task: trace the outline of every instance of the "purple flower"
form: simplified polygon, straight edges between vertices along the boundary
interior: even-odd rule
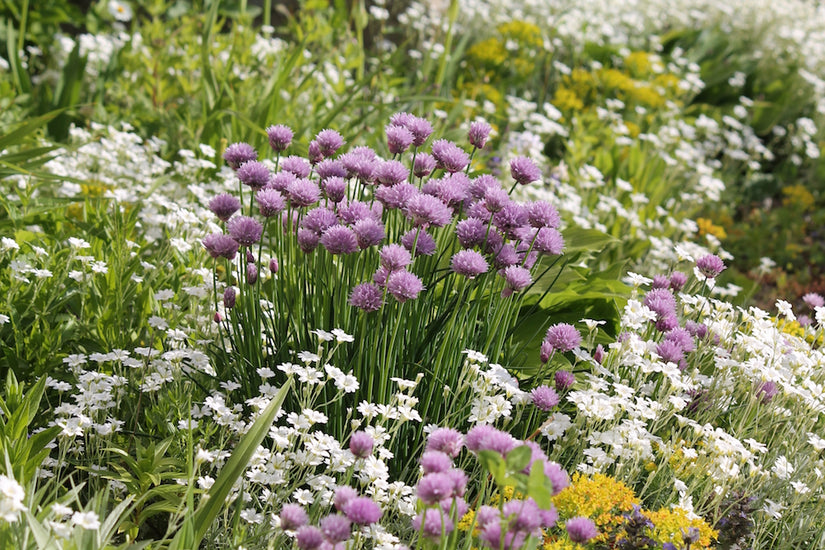
[[[430,175],[436,166],[436,161],[434,157],[428,153],[422,152],[417,154],[413,166],[413,173],[415,177],[422,178]]]
[[[663,361],[678,364],[683,359],[684,355],[683,350],[679,343],[671,340],[664,340],[657,345],[656,352]]]
[[[363,431],[358,431],[351,436],[349,446],[350,451],[358,458],[367,458],[372,452],[374,444],[373,438],[367,433]]]
[[[437,428],[427,437],[426,451],[440,451],[455,459],[460,452],[464,444],[464,438],[462,434],[456,430],[451,428]]]
[[[756,396],[761,399],[760,400],[763,404],[767,404],[777,395],[779,390],[777,384],[772,381],[765,381],[760,384],[756,392]]]
[[[672,273],[671,272],[669,285],[671,290],[675,292],[679,292],[684,286],[687,282],[687,275],[681,272],[677,271]]]
[[[421,146],[433,132],[433,126],[425,119],[415,116],[411,114],[402,112],[394,114],[390,120],[390,125],[397,126],[402,126],[408,129],[413,134],[413,145],[417,147]]]
[[[236,302],[236,296],[235,292],[234,287],[227,287],[224,292],[223,297],[223,301],[225,309],[230,309],[234,307]]]
[[[500,523],[501,519],[500,513],[497,508],[487,505],[482,505],[479,509],[476,516],[476,522],[480,529],[483,529],[487,526],[494,523],[496,524]]]
[[[347,171],[343,164],[340,160],[330,159],[325,159],[318,163],[315,168],[317,174],[322,182],[328,178],[335,177],[346,178],[347,174]]]
[[[569,519],[565,524],[566,530],[571,541],[579,543],[584,543],[594,538],[599,534],[594,522],[591,519],[581,516]]]
[[[390,124],[386,128],[387,141],[390,152],[394,155],[402,154],[411,146],[414,140],[414,136],[410,130],[403,126],[399,126]]]
[[[514,159],[510,163],[510,171],[513,178],[518,184],[525,185],[538,180],[541,178],[541,170],[534,164],[532,160],[526,157],[519,157]]]
[[[708,333],[708,327],[702,323],[691,321],[687,321],[685,324],[685,328],[688,332],[688,333],[697,338],[702,339],[706,337]]]
[[[528,534],[542,526],[542,520],[538,506],[532,498],[529,498],[524,500],[514,499],[505,503],[503,507],[503,515],[509,519],[508,530],[513,531],[520,531]]]
[[[484,545],[492,549],[499,550],[514,550],[522,548],[527,537],[526,533],[514,531],[508,531],[503,534],[503,546],[502,543],[502,527],[500,522],[494,522],[486,525],[481,531],[479,537]]]
[[[533,404],[539,409],[543,411],[549,411],[558,404],[560,400],[558,395],[550,386],[542,385],[532,390],[531,395]]]
[[[528,220],[531,226],[538,228],[547,227],[557,229],[561,223],[560,215],[555,207],[551,204],[545,201],[537,201],[532,203],[528,207]]]
[[[239,249],[239,243],[230,236],[220,233],[214,233],[207,236],[203,239],[202,244],[213,258],[223,257],[229,260],[234,259]]]
[[[224,152],[223,158],[232,169],[237,171],[244,163],[256,160],[257,158],[257,151],[250,145],[246,143],[240,142],[229,145]]]
[[[346,516],[339,514],[334,514],[324,517],[320,522],[320,528],[323,535],[327,541],[333,544],[345,541],[349,538],[351,531],[351,522]]]
[[[333,504],[336,510],[343,513],[346,506],[350,501],[356,498],[358,494],[355,490],[348,486],[336,487],[333,500]]]
[[[454,496],[454,484],[452,478],[445,473],[435,472],[424,475],[420,480],[417,486],[417,492],[419,499],[427,505],[433,505],[447,498]]]
[[[402,303],[411,299],[415,299],[422,290],[424,290],[424,286],[420,279],[414,274],[408,271],[397,271],[390,274],[387,280],[387,290],[398,301]]]
[[[436,243],[433,237],[428,233],[422,229],[411,229],[401,237],[401,242],[404,247],[412,253],[415,246],[414,256],[417,257],[422,255],[426,256],[430,256],[434,254],[436,250]]]
[[[315,550],[319,549],[324,541],[324,536],[320,529],[314,526],[304,525],[297,530],[295,537],[297,547],[301,550]]]
[[[676,300],[670,290],[666,289],[653,289],[647,293],[644,299],[644,305],[653,311],[660,317],[665,317],[675,315],[676,311]]]
[[[260,240],[263,229],[262,225],[255,219],[245,216],[237,216],[230,220],[227,227],[230,235],[242,246],[250,246]]]
[[[271,258],[269,262],[269,269],[272,274],[277,274],[279,267],[278,260],[275,258]]]
[[[299,178],[289,184],[287,189],[287,193],[290,203],[295,207],[305,207],[316,203],[320,198],[320,189],[313,181],[303,178]]]
[[[359,249],[356,235],[353,230],[346,226],[336,225],[326,230],[323,234],[320,239],[321,244],[332,254],[350,254],[355,252]]]
[[[208,204],[209,209],[223,222],[227,222],[235,212],[239,210],[241,206],[240,201],[234,196],[227,193],[222,193],[212,198]]]
[[[326,129],[321,131],[316,135],[315,140],[319,145],[321,153],[324,157],[331,157],[339,148],[343,146],[345,142],[342,137],[336,130]]]
[[[500,247],[500,248],[496,254],[494,260],[495,266],[499,269],[504,269],[508,267],[514,267],[519,264],[523,255],[518,254],[512,244],[508,243]]]
[[[368,525],[376,522],[382,517],[382,512],[379,506],[372,499],[365,497],[355,497],[348,502],[344,507],[344,514],[354,523],[361,525]]]
[[[285,171],[280,171],[272,176],[268,185],[268,187],[279,191],[285,193],[290,185],[299,178],[292,173]]]
[[[712,254],[708,254],[696,260],[696,266],[705,277],[713,279],[717,277],[726,267],[721,259],[717,256]]]
[[[278,124],[268,127],[266,131],[271,148],[276,152],[280,153],[287,149],[291,143],[294,135],[292,130],[287,126]]]
[[[442,227],[448,224],[452,217],[452,210],[439,199],[430,195],[420,194],[409,199],[405,209],[407,217],[411,218],[414,226],[419,227],[430,227],[428,226]]]
[[[359,248],[365,249],[380,243],[385,237],[385,231],[382,223],[371,218],[365,218],[358,221],[352,226],[357,238]]]
[[[554,376],[554,380],[557,392],[563,392],[569,389],[575,382],[575,375],[569,371],[563,370],[558,370]]]
[[[426,537],[433,539],[441,539],[442,533],[445,535],[451,533],[454,529],[453,523],[449,515],[436,508],[428,508],[421,513],[415,516],[412,521],[412,525],[416,532],[420,532]],[[423,527],[422,524],[422,513],[423,515]]]
[[[511,202],[506,204],[497,212],[493,215],[493,223],[506,235],[510,237],[515,237],[515,231],[525,225],[527,221],[527,213],[525,209],[521,204]]]
[[[678,327],[679,322],[677,316],[672,313],[662,317],[659,317],[656,321],[655,325],[657,329],[662,332],[668,332]]]
[[[695,350],[695,343],[692,335],[688,330],[680,328],[675,328],[665,333],[665,340],[675,341],[681,347],[684,352],[691,352]]]
[[[286,202],[282,194],[277,190],[269,188],[258,191],[255,197],[258,204],[261,215],[268,218],[279,214],[286,208]]]
[[[660,289],[669,288],[670,284],[670,279],[664,275],[658,274],[653,276],[652,289]]]
[[[363,182],[371,182],[375,163],[376,156],[374,151],[368,147],[359,146],[344,154],[340,158],[346,169],[348,178],[356,177]]]
[[[508,433],[499,430],[491,426],[482,424],[476,426],[469,430],[465,437],[465,444],[470,451],[476,452],[482,450],[492,450],[498,452],[503,456],[520,444],[513,436]]]
[[[488,139],[492,129],[490,125],[482,121],[475,121],[470,124],[468,135],[469,142],[472,146],[478,149],[483,149]]]
[[[370,283],[361,283],[352,289],[349,299],[349,304],[366,312],[370,312],[379,310],[382,304],[383,294],[381,288],[374,284]]]
[[[301,157],[293,155],[285,158],[280,161],[280,167],[282,171],[290,172],[298,178],[307,178],[310,174],[312,169],[310,163],[305,159]]]
[[[803,302],[807,305],[812,309],[825,306],[825,298],[817,293],[806,293],[802,298]]]
[[[475,218],[467,218],[457,223],[456,228],[456,234],[460,243],[463,248],[471,248],[482,245],[487,231],[487,227],[482,220]]]
[[[541,509],[539,512],[541,519],[543,528],[549,528],[554,526],[558,520],[559,516],[557,509],[551,504],[551,508],[547,510]]]
[[[554,352],[553,346],[546,340],[543,340],[540,347],[540,360],[542,364],[547,363]]]
[[[297,504],[285,504],[282,508],[279,516],[280,518],[280,525],[283,530],[290,531],[294,531],[308,523],[308,517],[303,507]]]
[[[406,205],[409,199],[419,194],[418,189],[413,185],[405,182],[391,186],[393,187],[381,186],[375,189],[375,198],[388,208],[395,209],[403,209]]]
[[[505,280],[505,287],[502,291],[502,296],[505,297],[509,296],[516,292],[520,291],[529,286],[532,281],[532,278],[529,270],[523,267],[511,265],[500,271]]]
[[[450,456],[440,451],[430,450],[432,451],[425,451],[420,458],[420,463],[425,474],[436,473],[442,473],[446,472],[452,468],[452,460]]]
[[[337,225],[338,221],[337,215],[333,211],[323,207],[318,207],[307,212],[301,222],[301,227],[312,231],[319,235],[323,234],[326,230]]]
[[[257,161],[249,161],[240,166],[236,173],[241,183],[248,186],[254,190],[259,190],[264,188],[270,181],[271,173],[268,167],[262,163]]]
[[[321,150],[321,146],[316,140],[312,140],[308,145],[308,149],[307,156],[311,165],[314,166],[324,160],[324,156]]]
[[[498,180],[490,174],[482,174],[471,181],[469,188],[470,195],[474,198],[479,200],[484,198],[488,189],[500,189],[501,186]]]
[[[532,246],[533,250],[540,253],[547,254],[558,255],[562,253],[564,246],[564,239],[560,232],[553,228],[547,227],[543,227],[537,231]]]
[[[491,187],[486,189],[483,197],[484,201],[484,206],[487,211],[491,213],[495,213],[498,212],[511,202],[510,198],[506,191],[498,187]]]
[[[379,253],[381,265],[388,269],[390,271],[395,271],[404,268],[412,262],[412,259],[409,251],[401,245],[397,244],[388,244],[383,247]]]
[[[593,354],[593,358],[597,363],[601,365],[605,356],[605,351],[602,345],[598,344]]]
[[[257,266],[253,263],[248,263],[246,270],[246,280],[249,285],[253,285],[257,282],[258,278],[258,270]]]
[[[454,255],[451,260],[451,267],[454,272],[465,277],[472,279],[479,275],[488,271],[489,266],[483,256],[478,252],[474,250],[461,250]]]
[[[581,342],[581,336],[578,330],[572,325],[565,323],[560,323],[550,327],[547,332],[544,341],[548,342],[555,351],[564,352],[570,351],[579,346]]]
[[[551,482],[553,489],[553,495],[556,495],[566,488],[569,484],[569,478],[567,473],[558,463],[552,462],[546,462],[544,465],[544,474]]]
[[[322,188],[327,198],[334,203],[340,203],[346,195],[346,182],[343,177],[333,176],[322,181]]]
[[[452,173],[464,170],[469,165],[469,155],[454,143],[444,139],[440,139],[435,141],[432,146],[432,154],[436,161],[438,167]]]
[[[380,266],[376,271],[373,276],[373,282],[379,286],[383,288],[386,286],[387,279],[391,271],[384,266]]]
[[[388,160],[377,165],[373,175],[375,180],[382,185],[389,186],[395,185],[400,183],[406,181],[409,175],[409,170],[400,162],[396,160]]]
[[[315,250],[319,244],[320,238],[318,234],[314,231],[302,228],[297,231],[297,243],[300,249],[305,253],[309,253]]]

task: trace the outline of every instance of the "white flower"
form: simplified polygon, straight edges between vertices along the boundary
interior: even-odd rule
[[[127,22],[131,20],[133,15],[132,8],[127,4],[118,0],[109,0],[108,6],[108,10],[114,19],[121,22]]]
[[[340,329],[337,328],[332,330],[332,334],[335,336],[336,342],[340,343],[349,342],[354,342],[354,336],[348,334]]]
[[[19,518],[19,513],[25,509],[23,502],[25,495],[24,489],[14,478],[4,475],[0,475],[0,518],[10,523],[16,522]]]
[[[789,479],[791,475],[794,471],[793,465],[788,461],[784,455],[781,455],[777,460],[775,464],[771,469],[778,478],[785,480]]]
[[[0,251],[17,250],[20,248],[17,242],[13,239],[7,237],[3,237],[0,240]]]
[[[100,522],[97,514],[93,511],[89,511],[87,512],[75,512],[72,516],[71,520],[74,525],[89,530],[97,530],[100,526]]]
[[[332,341],[334,339],[334,335],[332,333],[319,329],[310,331],[315,334],[318,338],[320,342]]]
[[[213,486],[215,479],[209,476],[203,476],[198,478],[197,482],[198,486],[202,489],[207,490]]]
[[[484,363],[488,363],[488,358],[483,354],[479,352],[469,349],[465,349],[462,353],[467,355],[467,359],[474,362]]]

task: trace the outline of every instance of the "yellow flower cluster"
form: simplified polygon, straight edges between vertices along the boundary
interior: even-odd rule
[[[517,20],[502,24],[497,29],[499,36],[486,39],[471,46],[467,51],[467,57],[470,63],[481,67],[485,76],[490,76],[494,73],[513,71],[518,78],[525,78],[531,75],[535,69],[535,52],[544,46],[540,28],[532,23]]]
[[[586,477],[579,473],[575,473],[570,485],[554,497],[554,503],[559,512],[560,518],[565,519],[577,516],[583,516],[591,518],[595,523],[600,533],[597,541],[604,541],[624,523],[623,514],[631,512],[634,504],[638,505],[639,501],[631,489],[622,482],[610,477],[597,473],[591,478]]]
[[[802,211],[808,211],[815,205],[815,197],[810,193],[806,187],[800,184],[795,184],[782,188],[783,200],[783,205],[787,207],[793,207],[802,209]]]
[[[725,239],[727,235],[725,230],[722,226],[716,225],[709,219],[705,218],[698,218],[696,221],[700,236],[708,235],[712,235],[720,239]]]
[[[654,540],[662,544],[670,542],[679,546],[683,543],[682,530],[687,531],[688,528],[693,527],[699,529],[700,537],[697,546],[692,544],[690,548],[711,548],[712,541],[718,536],[718,532],[712,529],[710,525],[700,518],[691,519],[686,511],[677,507],[670,509],[664,508],[654,512],[646,511],[641,512],[655,525],[651,536]]]
[[[822,333],[812,334],[799,324],[796,320],[780,319],[776,317],[772,317],[772,319],[780,330],[786,333],[804,340],[810,344],[816,346],[821,346],[824,342]]]

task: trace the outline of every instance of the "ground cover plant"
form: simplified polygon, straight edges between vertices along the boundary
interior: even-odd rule
[[[786,0],[780,10],[762,4],[685,0],[666,9],[658,2],[517,2],[503,11],[497,2],[180,2],[0,3],[0,294],[0,548],[324,548],[537,548],[558,549],[825,548],[823,377],[825,322],[818,206],[821,202],[822,9],[810,1]]]

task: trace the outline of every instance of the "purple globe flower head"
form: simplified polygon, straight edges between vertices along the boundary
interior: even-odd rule
[[[298,224],[300,217],[300,213],[296,211],[284,211],[281,215],[281,223],[283,230],[283,232],[288,233],[294,232],[298,228]]]
[[[539,444],[531,440],[527,440],[523,443],[529,447],[530,447],[531,453],[530,460],[527,467],[524,468],[523,473],[529,474],[534,466],[541,468],[542,470],[545,463],[549,462],[548,457]]]
[[[421,193],[436,197],[438,192],[438,189],[440,185],[440,180],[435,180],[431,179],[422,185],[420,191]]]
[[[445,499],[454,496],[454,484],[452,479],[445,473],[435,472],[424,475],[420,480],[417,486],[417,494],[419,499],[426,505],[434,505]]]
[[[503,505],[503,516],[508,519],[508,530],[529,534],[542,526],[542,520],[538,506],[532,498],[523,500],[519,499],[514,499],[507,502]]]
[[[248,263],[246,270],[246,280],[249,285],[253,285],[257,282],[258,278],[258,270],[257,266],[253,263]]]
[[[472,146],[478,149],[483,149],[488,140],[492,129],[490,125],[482,121],[475,121],[470,124],[470,127],[468,133],[468,140]]]
[[[413,166],[413,173],[415,177],[422,178],[430,175],[436,167],[436,161],[434,157],[428,153],[422,152],[416,155]]]
[[[405,152],[412,144],[414,140],[414,136],[410,130],[403,126],[394,125],[390,124],[385,128],[388,146],[391,154],[395,155],[399,155]]]
[[[559,227],[561,223],[561,218],[556,208],[551,204],[545,201],[537,201],[529,204],[528,209],[528,220],[531,226],[537,228],[542,228],[546,227],[555,229]]]
[[[300,249],[307,254],[315,250],[319,244],[320,236],[314,231],[302,228],[297,231],[297,243]]]
[[[440,139],[433,142],[432,149],[432,154],[436,161],[437,167],[445,170],[448,172],[459,172],[465,169],[468,165],[470,161],[468,154],[454,143],[444,139]]]
[[[406,112],[399,112],[392,115],[391,114],[389,126],[395,126],[408,127],[411,123],[416,117],[410,113]]]
[[[226,309],[230,309],[234,307],[236,302],[236,295],[234,287],[227,287],[224,292],[223,297],[223,304]]]
[[[602,345],[598,344],[593,354],[593,358],[597,363],[601,365],[605,356],[605,351]]]
[[[483,273],[485,273],[489,270],[489,266],[483,256],[478,252],[474,250],[461,250],[454,255],[451,260],[451,267],[454,272],[467,278],[472,279]]]
[[[670,340],[678,343],[684,352],[691,352],[695,350],[695,344],[693,336],[688,330],[676,327],[665,334],[665,340]]]
[[[290,185],[299,179],[295,174],[287,171],[280,171],[272,176],[268,185],[268,187],[279,191],[285,194]]]
[[[324,536],[320,529],[314,526],[304,525],[297,530],[295,536],[295,540],[297,547],[301,550],[319,550],[324,540]]]
[[[655,323],[656,329],[662,332],[668,332],[678,327],[679,325],[678,317],[674,314],[670,314],[658,318]]]
[[[439,199],[430,195],[420,194],[409,199],[405,209],[407,217],[411,219],[414,227],[442,227],[450,223],[453,214],[452,210]]]
[[[546,529],[554,526],[557,522],[559,518],[558,512],[554,505],[551,504],[551,508],[547,510],[541,509],[539,511],[542,523],[542,527]]]
[[[717,256],[712,254],[708,254],[696,260],[696,266],[705,277],[713,279],[717,277],[726,267],[723,261]]]
[[[520,444],[511,434],[499,430],[491,426],[482,424],[471,428],[467,433],[465,437],[465,444],[468,450],[475,452],[482,450],[490,450],[498,452],[503,456]]]
[[[321,131],[316,135],[315,140],[319,144],[321,152],[324,157],[329,157],[335,154],[339,148],[343,146],[345,142],[342,136],[337,131],[329,129],[326,129]]]
[[[389,187],[383,186],[375,188],[375,198],[379,201],[386,207],[390,209],[401,209],[405,208],[409,199],[420,193],[414,185],[404,182]]]
[[[666,275],[658,274],[653,276],[652,289],[665,289],[670,287],[670,280]]]
[[[278,273],[279,269],[279,264],[277,259],[273,257],[274,258],[271,258],[269,262],[269,266],[268,266],[270,271],[273,275]]]
[[[677,364],[684,358],[684,353],[682,348],[679,343],[671,340],[664,340],[658,344],[656,348],[656,352],[663,361]]]
[[[510,162],[510,172],[512,177],[518,184],[525,185],[541,179],[541,170],[536,166],[532,160],[526,157],[517,157]]]
[[[456,228],[456,235],[462,247],[467,249],[479,246],[483,243],[487,231],[487,227],[482,220],[475,218],[467,218],[457,223]]]
[[[505,190],[498,187],[491,187],[486,189],[483,197],[486,210],[490,213],[494,213],[498,212],[511,202],[511,199]],[[526,216],[524,221],[527,221]]]
[[[511,238],[515,237],[514,231],[526,225],[527,219],[527,213],[525,209],[521,204],[510,202],[502,207],[502,209],[495,213],[493,217],[493,222],[503,234]]]
[[[212,198],[208,204],[209,209],[223,222],[227,222],[235,212],[237,212],[241,207],[240,201],[233,195],[226,193],[222,193]]]
[[[455,513],[455,517],[462,518],[466,515],[469,510],[469,506],[463,498],[460,497],[452,499],[446,499],[440,503],[441,508],[444,513],[452,515],[453,511]]]
[[[323,180],[322,184],[323,192],[330,201],[334,203],[340,203],[346,195],[346,182],[343,177],[334,176]]]
[[[462,497],[465,495],[467,486],[469,479],[462,469],[452,468],[445,473],[453,481],[453,493],[455,497]]]
[[[249,263],[254,263],[255,261],[255,256],[253,252],[248,247],[245,252],[246,262]]]
[[[344,507],[344,514],[354,523],[361,525],[368,525],[378,522],[382,515],[382,512],[379,506],[372,499],[365,497],[355,497],[348,502]]]
[[[406,181],[409,176],[409,169],[403,164],[396,160],[389,160],[377,164],[373,174],[375,181],[382,185],[388,186],[392,186]]]
[[[414,274],[408,271],[395,271],[388,276],[387,283],[387,291],[398,301],[402,303],[415,298],[424,290],[424,286],[420,279]]]
[[[424,537],[439,540],[444,535],[451,533],[454,529],[454,525],[448,514],[443,513],[439,510],[435,508],[428,508],[414,517],[412,521],[412,525],[416,532],[421,532]]]
[[[422,229],[411,229],[401,237],[401,242],[404,247],[412,253],[414,247],[414,257],[422,256],[430,256],[434,254],[437,248],[435,240],[431,235]]]
[[[327,251],[334,255],[341,254],[350,254],[355,252],[359,249],[357,237],[354,231],[347,226],[336,225],[326,230],[320,238],[321,243]]]
[[[675,298],[669,289],[653,289],[646,294],[644,301],[644,305],[661,317],[675,315],[677,306]]]
[[[812,325],[813,321],[808,315],[802,314],[797,317],[797,321],[802,328],[807,327]]]
[[[575,375],[568,371],[564,370],[560,370],[555,373],[554,378],[555,385],[557,392],[564,392],[571,388],[575,382]]]
[[[505,280],[505,287],[502,291],[502,297],[506,297],[510,296],[514,293],[522,290],[531,284],[532,280],[531,274],[529,270],[520,266],[510,265],[499,272]]]
[[[262,225],[255,219],[245,216],[236,216],[229,221],[227,227],[230,235],[242,246],[250,246],[260,241],[263,229]]]
[[[239,249],[239,243],[231,236],[220,233],[214,233],[206,236],[201,243],[213,258],[223,257],[229,260],[233,260]]]
[[[439,451],[444,453],[450,457],[456,458],[459,454],[464,445],[464,436],[456,430],[451,428],[437,428],[427,437],[426,451]]]
[[[352,227],[356,235],[359,248],[362,250],[378,244],[385,239],[385,229],[382,223],[371,218],[366,218],[357,221]]]
[[[369,434],[363,431],[357,431],[350,437],[349,447],[350,451],[358,458],[365,458],[371,455],[374,445],[374,440]]]
[[[539,409],[543,411],[548,411],[555,407],[559,403],[560,399],[558,395],[553,388],[544,385],[533,389],[531,393],[532,403]]]
[[[344,224],[351,225],[362,219],[375,219],[373,216],[368,204],[360,201],[352,201],[338,207],[338,215]]]
[[[708,334],[708,327],[702,323],[691,321],[687,321],[685,324],[685,328],[689,334],[699,339],[704,339]]]
[[[487,505],[483,505],[478,510],[476,516],[476,523],[480,530],[491,524],[499,524],[501,521],[501,515],[499,510],[495,507]]]
[[[760,400],[763,404],[767,404],[777,395],[779,390],[778,386],[775,382],[771,381],[766,381],[759,384],[756,395]]]
[[[591,519],[581,516],[569,519],[565,524],[566,530],[571,541],[578,543],[585,543],[594,538],[599,534],[595,524]]]
[[[281,193],[274,189],[269,188],[258,191],[255,196],[261,215],[267,218],[275,216],[281,213],[286,208],[286,201]]]
[[[338,216],[331,210],[324,207],[319,207],[308,211],[301,221],[300,226],[305,229],[313,231],[319,235],[323,234],[326,230],[338,224]]]
[[[339,514],[331,514],[321,519],[320,524],[320,529],[325,539],[330,543],[335,544],[346,541],[350,537],[351,531],[351,522],[346,516]]]
[[[349,299],[349,304],[366,312],[371,312],[379,310],[382,304],[383,293],[380,287],[371,283],[361,283],[352,289]]]
[[[533,250],[539,253],[551,255],[558,255],[562,253],[564,248],[564,241],[563,237],[559,231],[553,228],[547,227],[543,227],[537,231],[532,247]]]
[[[444,473],[451,469],[453,464],[450,456],[440,451],[430,450],[432,451],[425,451],[422,455],[419,462],[420,462],[422,469],[425,474],[436,473]]]
[[[294,207],[305,207],[317,203],[320,198],[320,190],[317,184],[310,180],[303,178],[299,178],[288,185],[287,194],[290,204]]]
[[[489,174],[482,174],[471,181],[469,188],[469,192],[472,197],[478,200],[483,199],[487,191],[493,189],[501,189],[501,185],[495,177]]]
[[[441,179],[436,190],[436,196],[442,200],[447,205],[457,209],[462,206],[469,198],[469,191],[468,191],[470,180],[462,171],[454,174],[449,174]]]
[[[679,292],[684,287],[687,282],[687,274],[677,271],[670,274],[669,284],[670,288],[673,292]]]
[[[264,188],[269,182],[272,175],[268,167],[263,163],[256,161],[250,161],[245,163],[237,169],[236,173],[241,183],[248,186],[254,190],[259,190]]]
[[[549,328],[544,339],[552,346],[555,351],[564,352],[570,351],[578,347],[581,342],[581,336],[578,330],[572,325],[565,323],[559,323]]]
[[[504,269],[508,267],[516,267],[521,261],[522,255],[518,254],[512,244],[508,243],[500,247],[494,258],[494,263],[497,269]]]
[[[413,261],[409,251],[401,245],[397,244],[388,244],[383,247],[379,253],[381,265],[390,271],[394,271],[402,269],[409,265]]]
[[[551,482],[553,488],[552,495],[556,495],[569,486],[569,478],[567,472],[558,464],[554,462],[546,462],[544,465],[544,474]]]
[[[480,532],[479,537],[483,545],[494,550],[514,550],[522,548],[527,538],[527,534],[522,532],[514,531],[507,531],[502,536],[502,527],[500,522],[487,524]]]
[[[321,145],[315,140],[312,140],[308,145],[308,151],[307,156],[311,165],[311,166],[315,166],[325,158],[321,149]]]
[[[308,517],[306,512],[303,507],[297,504],[284,504],[279,515],[281,529],[288,531],[294,531],[308,523]]]
[[[347,504],[358,496],[358,494],[355,490],[348,486],[341,486],[336,488],[333,499],[333,505],[338,512],[344,513],[344,510]]]
[[[282,171],[290,172],[298,178],[308,178],[311,172],[312,168],[309,162],[305,159],[301,157],[293,155],[285,158],[280,161],[280,167]]]
[[[347,178],[347,171],[342,161],[337,159],[324,159],[316,165],[315,170],[319,178],[322,182],[329,178],[334,177]]]
[[[490,217],[490,212],[486,208],[486,202],[482,199],[466,204],[464,210],[467,218],[476,218],[486,222]]]
[[[257,160],[257,152],[250,144],[242,142],[230,144],[226,149],[223,156],[224,159],[231,168],[236,171],[246,162]]]
[[[821,294],[811,292],[806,294],[802,298],[803,302],[807,305],[812,309],[825,306],[825,299]]]
[[[547,340],[543,340],[540,347],[540,360],[542,364],[547,363],[552,355],[554,354],[554,348]]]
[[[413,144],[415,147],[419,147],[424,144],[429,137],[433,132],[433,128],[429,121],[423,118],[415,116],[413,116],[407,120],[405,126],[414,135]]]
[[[386,286],[387,279],[392,271],[383,266],[380,266],[376,271],[373,276],[373,282],[380,287],[383,288]]]
[[[366,183],[372,181],[372,176],[376,160],[376,155],[374,151],[368,147],[360,146],[355,148],[339,157],[347,171],[347,177],[350,178],[356,177]]]
[[[270,145],[274,152],[280,153],[286,150],[291,143],[294,136],[293,131],[287,126],[279,124],[268,127],[266,131]]]

